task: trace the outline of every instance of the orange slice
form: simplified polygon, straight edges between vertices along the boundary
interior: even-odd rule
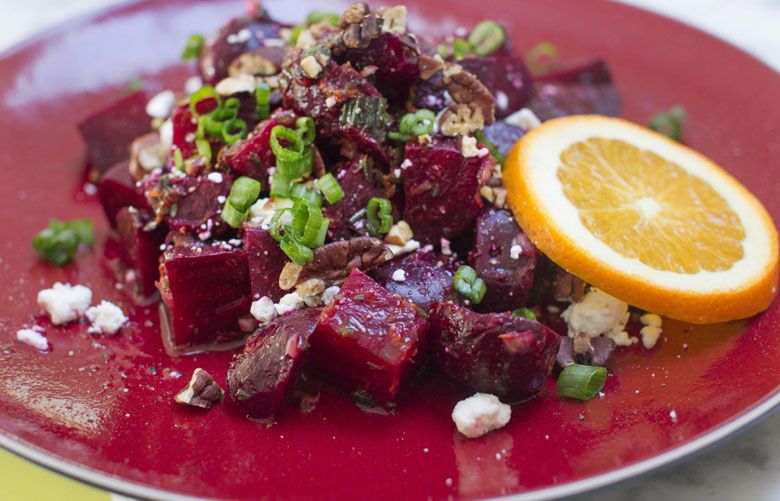
[[[548,121],[522,138],[507,155],[503,176],[509,203],[521,227],[541,251],[566,270],[619,299],[643,309],[693,323],[713,323],[747,317],[766,309],[776,294],[778,275],[778,245],[776,228],[763,206],[748,190],[711,160],[683,145],[625,120],[598,116],[572,116]]]

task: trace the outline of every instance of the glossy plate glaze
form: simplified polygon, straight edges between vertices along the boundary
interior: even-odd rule
[[[584,404],[557,399],[552,380],[540,398],[514,408],[510,425],[479,440],[465,440],[456,433],[449,417],[454,403],[463,396],[438,377],[421,382],[393,415],[366,413],[335,392],[324,388],[314,411],[288,410],[270,427],[246,420],[223,403],[207,413],[175,405],[171,399],[195,367],[204,367],[223,384],[230,353],[171,359],[163,353],[155,308],[136,308],[115,289],[99,257],[107,228],[97,200],[83,192],[80,177],[85,151],[74,126],[81,118],[121,96],[128,81],[141,75],[149,91],[179,87],[191,70],[176,62],[183,42],[191,32],[210,32],[243,9],[239,1],[183,1],[134,3],[70,24],[13,50],[0,61],[0,161],[0,218],[4,239],[0,246],[0,444],[41,463],[113,490],[148,497],[178,494],[226,498],[287,497],[464,498],[510,494],[536,498],[581,492],[660,466],[708,445],[759,418],[780,400],[779,303],[757,319],[714,327],[688,326],[667,322],[663,340],[651,352],[635,346],[616,355],[602,397]],[[684,25],[621,5],[599,1],[543,1],[493,0],[488,15],[505,21],[520,51],[540,41],[553,41],[568,61],[598,55],[608,59],[625,100],[625,115],[643,124],[652,113],[679,103],[689,111],[686,142],[718,161],[756,193],[776,219],[780,221],[780,141],[780,76],[735,48]],[[37,314],[36,292],[58,280],[90,285],[96,299],[114,300],[131,313],[132,322],[119,337],[104,339],[87,334],[85,324],[55,328]],[[93,254],[80,255],[75,264],[59,270],[36,261],[29,246],[32,236],[51,218],[94,218],[100,239]],[[416,28],[441,33],[476,21],[474,2],[409,1]],[[54,349],[45,355],[15,341],[15,330],[35,323],[43,326]],[[293,22],[324,2],[281,2],[268,1],[271,13]]]

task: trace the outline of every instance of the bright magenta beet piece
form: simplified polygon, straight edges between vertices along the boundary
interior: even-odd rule
[[[160,267],[161,275],[158,287],[164,302],[166,318],[162,318],[164,342],[168,351],[187,351],[199,346],[226,343],[242,339],[243,335],[239,328],[239,318],[247,314],[251,304],[251,293],[246,253],[242,250],[219,244],[211,245],[188,243],[167,248],[163,255]]]
[[[149,218],[134,208],[126,206],[117,213],[117,231],[122,250],[122,256],[125,267],[122,279],[126,290],[138,304],[146,304],[157,291],[155,284],[159,277],[159,257],[162,252],[160,247],[164,242],[167,230],[164,224],[147,226]]]
[[[495,110],[497,118],[502,118],[520,109],[526,104],[533,94],[533,80],[521,57],[506,49],[500,49],[487,56],[472,56],[459,61],[460,65],[473,74],[483,83],[495,98]]]
[[[561,337],[541,323],[507,313],[482,314],[447,302],[433,303],[430,312],[430,330],[433,355],[438,364],[447,375],[475,391],[494,394],[508,401],[517,402],[532,398],[541,390],[554,365]]]
[[[268,169],[275,166],[276,160],[270,145],[271,129],[280,123],[271,116],[269,119],[259,123],[247,138],[237,142],[225,149],[220,158],[220,162],[237,175],[248,176],[266,182],[268,178]]]
[[[123,160],[114,165],[102,176],[98,186],[98,195],[107,218],[112,227],[116,227],[116,216],[120,209],[131,206],[141,210],[147,211],[151,210],[142,188],[138,187],[129,172],[129,160]]]
[[[81,135],[87,146],[88,157],[91,167],[101,174],[118,162],[129,158],[129,145],[138,137],[150,130],[150,118],[145,111],[147,96],[141,91],[137,91],[118,101],[96,112],[81,122],[78,126]]]
[[[442,139],[429,144],[422,145],[415,141],[407,142],[405,163],[412,164],[403,169],[405,201],[404,219],[412,226],[416,240],[426,243],[438,244],[441,237],[451,239],[457,236],[470,226],[480,213],[483,206],[479,190],[491,176],[496,161],[489,155],[467,158],[463,157],[455,141]]]
[[[389,292],[361,271],[355,269],[346,280],[334,301],[323,310],[317,328],[310,339],[312,360],[330,380],[348,390],[369,398],[378,403],[388,403],[396,400],[406,380],[414,371],[424,353],[428,324],[411,301]]]
[[[248,261],[251,289],[254,299],[267,296],[277,301],[286,293],[279,286],[279,277],[282,270],[289,259],[281,249],[278,242],[271,236],[268,230],[252,227],[245,225],[242,230],[242,237]]]
[[[278,412],[289,398],[295,387],[308,355],[308,339],[316,327],[321,309],[313,308],[293,311],[276,319],[266,326],[258,330],[248,341],[243,351],[233,359],[228,374],[229,393],[236,405],[251,418],[267,418]]]

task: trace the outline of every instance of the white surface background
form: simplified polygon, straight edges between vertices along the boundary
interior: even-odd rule
[[[780,413],[776,413],[755,427],[732,440],[680,465],[674,466],[656,474],[613,487],[584,498],[590,501],[647,501],[661,499],[701,501],[740,500],[780,500]],[[715,34],[748,51],[780,71],[780,0],[620,0],[626,3],[637,5],[678,19]],[[0,0],[0,51],[30,36],[75,16],[116,3],[116,0]]]

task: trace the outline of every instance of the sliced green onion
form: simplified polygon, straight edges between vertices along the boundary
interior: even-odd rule
[[[190,98],[190,110],[193,115],[197,117],[198,116],[208,114],[220,108],[222,104],[221,98],[212,86],[208,85],[205,85],[193,93]],[[213,101],[215,105],[205,112],[203,110],[204,105],[209,103],[209,101]]]
[[[486,283],[480,278],[479,279],[476,272],[471,266],[463,265],[458,268],[453,278],[453,286],[457,292],[471,300],[475,304],[479,304],[487,291]]]
[[[322,22],[326,22],[330,24],[335,27],[339,27],[340,22],[340,18],[339,14],[333,12],[319,11],[311,11],[307,16],[305,21],[307,25],[310,25]]]
[[[224,123],[222,129],[222,138],[226,144],[231,145],[247,137],[247,125],[244,120],[236,118]]]
[[[224,101],[223,108],[224,109],[239,111],[241,104],[239,99],[235,97],[230,97]]]
[[[175,169],[181,172],[185,172],[185,167],[184,162],[183,155],[180,149],[177,147],[174,151],[174,169]]]
[[[317,248],[323,246],[327,237],[327,234],[330,222],[330,219],[324,219],[319,231],[319,233],[316,238],[313,248]]]
[[[386,198],[373,197],[369,201],[366,208],[366,214],[368,223],[367,228],[369,232],[372,236],[381,236],[387,234],[393,226],[392,207],[392,203]]]
[[[655,131],[660,133],[674,140],[678,141],[682,138],[683,130],[683,126],[687,119],[687,114],[684,108],[678,105],[673,107],[667,111],[654,115],[649,122],[648,127]]]
[[[242,223],[246,220],[248,215],[248,211],[241,211],[237,209],[230,203],[226,202],[223,207],[221,214],[221,218],[232,227],[236,228],[240,227]]]
[[[483,144],[490,152],[491,156],[495,159],[497,163],[501,164],[505,161],[504,155],[501,154],[496,144],[489,140],[482,130],[476,130],[473,136],[477,139],[478,143]]]
[[[272,237],[277,241],[281,241],[282,237],[282,229],[287,225],[282,225],[282,219],[286,213],[290,213],[293,217],[292,209],[288,208],[275,211],[275,212],[269,224],[269,232]]]
[[[313,259],[313,251],[298,241],[295,237],[290,234],[286,234],[281,238],[280,246],[281,250],[295,263],[302,266],[312,261]]]
[[[181,59],[185,61],[199,58],[205,43],[205,39],[203,35],[197,33],[190,35],[181,54]]]
[[[329,204],[334,204],[344,198],[345,194],[337,180],[330,172],[324,176],[318,179],[317,183],[323,195]]]
[[[271,180],[270,195],[274,197],[288,198],[290,194],[291,183],[290,180],[277,170],[277,172],[273,175]]]
[[[313,118],[307,116],[305,117],[301,117],[296,120],[296,131],[300,136],[304,144],[305,145],[309,145],[314,141],[316,133],[315,127],[315,123]]]
[[[293,130],[283,126],[277,125],[272,128],[270,138],[270,145],[273,152],[276,156],[277,160],[297,160],[303,156],[304,144],[300,136]],[[289,145],[283,146],[281,142],[283,140]]]
[[[300,243],[310,248],[315,248],[318,241],[322,226],[325,222],[320,208],[312,206],[306,202],[301,201],[296,203],[296,207],[293,208],[294,216],[294,227],[296,227],[296,231],[300,236]],[[304,218],[299,223],[299,217]]]
[[[240,176],[232,185],[226,204],[229,204],[239,212],[245,212],[258,200],[261,190],[261,182],[246,176]]]
[[[255,91],[256,105],[256,111],[258,122],[267,119],[270,114],[270,86],[265,82],[260,82],[257,86]]]
[[[303,156],[293,159],[287,159],[277,158],[276,166],[278,171],[284,178],[293,180],[303,178],[308,170],[307,162],[310,163],[311,157]]]
[[[468,38],[468,41],[472,47],[474,54],[481,56],[486,56],[492,54],[502,46],[506,37],[503,27],[493,20],[483,20],[473,29]]]
[[[432,133],[434,127],[435,115],[433,111],[426,109],[421,109],[413,113],[408,113],[403,116],[399,123],[399,139],[406,137],[407,139],[411,136],[420,136]]]
[[[322,207],[322,195],[318,192],[301,184],[293,184],[290,188],[290,193],[289,197],[295,200],[303,200],[316,207]]]
[[[526,59],[527,64],[532,73],[536,75],[542,75],[550,72],[556,67],[559,57],[559,53],[557,47],[550,43],[546,42],[542,42],[531,48],[527,54]]]
[[[531,309],[525,308],[520,308],[512,311],[512,315],[532,320],[537,320],[537,316]]]
[[[438,55],[444,59],[447,59],[450,55],[451,53],[450,48],[447,44],[441,43],[437,45],[437,51]]]
[[[387,134],[388,138],[393,141],[398,142],[405,142],[411,139],[411,135],[399,133],[399,132],[392,131]]]
[[[41,259],[50,263],[60,266],[72,260],[78,250],[80,243],[91,245],[94,241],[94,234],[93,221],[86,219],[66,221],[51,220],[48,226],[34,237],[32,241],[33,248]]]
[[[205,158],[208,166],[211,163],[212,157],[212,149],[210,144],[208,140],[204,139],[197,139],[195,140],[197,151],[199,156]]]
[[[307,28],[303,25],[296,25],[291,28],[290,38],[289,42],[290,46],[295,47],[297,43],[298,38],[302,32]]]
[[[558,378],[557,387],[559,395],[565,397],[584,401],[588,400],[594,396],[602,389],[607,377],[607,372],[606,368],[576,364],[570,364],[561,373]]]
[[[472,44],[469,41],[461,39],[454,39],[452,43],[452,51],[454,56],[456,60],[460,60],[472,54],[473,50]]]

